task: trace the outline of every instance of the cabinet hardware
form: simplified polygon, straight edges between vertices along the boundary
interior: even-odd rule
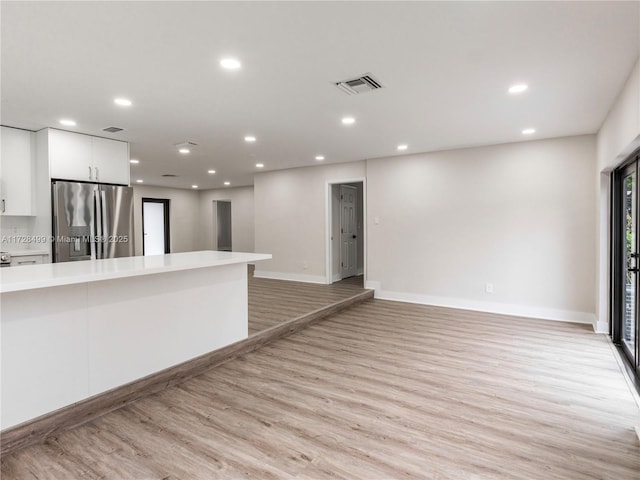
[[[91,181],[92,177],[92,167],[90,166],[88,167],[89,171],[89,178]]]
[[[5,213],[6,210],[5,199],[2,199],[1,203],[1,207],[2,213]]]

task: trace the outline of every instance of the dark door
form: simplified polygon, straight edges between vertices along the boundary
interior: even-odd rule
[[[614,341],[620,347],[636,374],[640,374],[640,361],[638,336],[639,324],[638,279],[640,268],[640,257],[638,210],[639,204],[638,171],[638,158],[634,158],[628,165],[616,172],[614,188],[614,252],[614,310],[613,329],[612,333]]]
[[[231,201],[217,201],[217,250],[222,251],[232,251],[232,216]]]

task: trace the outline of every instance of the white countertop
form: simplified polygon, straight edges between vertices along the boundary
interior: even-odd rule
[[[153,274],[242,263],[248,263],[273,258],[269,254],[212,251],[200,251],[152,256],[140,256],[110,259],[94,260],[9,267],[0,268],[0,293],[6,293],[50,287]]]
[[[49,255],[49,251],[46,249],[28,249],[14,250],[9,249],[5,250],[0,250],[16,257],[19,256],[42,255]]]

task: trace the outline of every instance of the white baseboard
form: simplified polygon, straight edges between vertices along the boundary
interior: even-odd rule
[[[600,334],[608,334],[609,332],[609,326],[608,322],[602,321],[597,321],[594,325],[594,332]]]
[[[539,319],[552,320],[595,325],[595,313],[574,311],[536,307],[461,299],[456,298],[440,297],[421,294],[387,291],[380,288],[380,282],[372,281],[366,281],[365,288],[375,289],[375,298],[380,299],[460,309]]]
[[[364,274],[364,269],[358,269],[357,271],[357,275],[359,276]]]
[[[322,276],[303,274],[292,273],[278,272],[266,271],[254,270],[254,278],[261,278],[281,280],[294,281],[308,283],[322,284],[326,284],[326,278]]]

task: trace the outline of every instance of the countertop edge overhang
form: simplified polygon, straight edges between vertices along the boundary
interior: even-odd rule
[[[25,266],[5,267],[0,270],[0,293],[8,293],[52,287],[147,275],[254,262],[273,258],[271,254],[211,251],[197,251],[151,256],[140,256],[106,259],[59,263],[53,263]]]

